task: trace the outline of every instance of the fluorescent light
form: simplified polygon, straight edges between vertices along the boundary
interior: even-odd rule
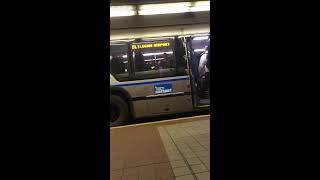
[[[110,9],[110,17],[116,17],[127,16],[131,16],[136,15],[136,11],[134,7],[135,6],[111,6]]]
[[[191,5],[191,3],[189,2],[182,2],[180,3],[171,3],[153,4],[143,5],[139,6],[139,15],[147,15],[162,14],[179,13],[188,12]]]
[[[138,10],[137,12],[136,6],[129,5],[119,6],[111,6],[110,9],[110,17],[132,16],[137,15],[146,15],[167,14],[178,13],[195,12],[206,11],[210,11],[210,1],[198,1],[194,2],[184,2],[172,3],[150,4],[138,5]]]
[[[204,49],[194,49],[194,52],[204,52],[206,50]]]
[[[153,53],[146,53],[142,55],[145,56],[150,56],[159,55],[163,55],[164,53],[169,54],[173,54],[173,52],[171,51],[167,52],[163,52]]]
[[[194,6],[190,8],[190,12],[194,12],[205,11],[210,11],[210,1],[198,1],[196,2],[195,2]]]
[[[199,36],[201,37],[196,37],[192,39],[194,40],[206,40],[210,37],[206,36]]]
[[[192,7],[190,8],[190,12],[197,12],[206,11],[210,11],[210,6],[201,6],[197,7]]]
[[[197,6],[195,7],[200,6],[210,6],[210,1],[196,1],[194,6]]]
[[[169,9],[159,9],[157,10],[153,9],[147,10],[143,10],[139,11],[139,15],[150,15],[163,14],[167,14],[182,13],[188,12],[188,9],[182,8],[171,8]]]
[[[194,2],[194,4],[191,2],[168,3],[157,4],[153,4],[141,5],[140,4],[138,14],[141,15],[146,15],[165,14],[180,13],[191,12],[206,11],[210,11],[210,1],[196,1],[198,2]]]
[[[153,10],[157,9],[174,8],[184,8],[189,7],[191,6],[191,2],[180,2],[176,3],[169,3],[153,4],[149,4],[141,5],[139,6],[139,10],[151,10],[149,9]]]
[[[121,57],[126,58],[127,58],[127,55],[124,55]]]

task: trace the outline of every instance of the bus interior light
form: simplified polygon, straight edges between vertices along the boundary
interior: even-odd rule
[[[194,52],[204,52],[206,50],[204,49],[194,49]]]
[[[164,52],[150,53],[146,53],[142,55],[145,56],[150,56],[159,55],[163,55],[164,53],[169,54],[173,54],[173,52],[171,51],[167,51],[169,52]]]

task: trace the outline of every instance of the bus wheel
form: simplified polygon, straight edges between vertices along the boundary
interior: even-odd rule
[[[111,95],[110,98],[110,125],[111,127],[115,126],[124,125],[127,121],[128,123],[129,115],[129,111],[127,103],[120,97],[115,95]]]

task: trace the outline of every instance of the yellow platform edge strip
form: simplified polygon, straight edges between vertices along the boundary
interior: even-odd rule
[[[121,128],[132,127],[146,125],[156,124],[168,122],[177,121],[190,119],[195,118],[210,117],[210,115],[198,115],[200,116],[195,116],[187,117],[179,118],[167,120],[158,121],[154,122],[141,123],[139,124],[127,125],[116,127],[109,128],[111,129],[109,130],[115,129],[119,129]]]

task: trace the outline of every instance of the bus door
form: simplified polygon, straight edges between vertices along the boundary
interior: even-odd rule
[[[185,54],[186,52],[185,58],[187,62],[187,66],[188,72],[190,79],[190,88],[192,99],[193,107],[196,107],[197,105],[197,101],[195,93],[196,92],[195,79],[194,69],[192,64],[191,53],[190,54],[191,48],[190,41],[190,37],[183,37],[183,43],[185,50]]]
[[[191,83],[192,87],[192,91],[194,106],[197,107],[206,107],[210,105],[209,88],[210,84],[209,75],[208,77],[209,68],[211,67],[207,67],[207,62],[206,64],[207,58],[206,60],[207,56],[206,48],[208,47],[209,43],[210,36],[208,35],[197,35],[185,38],[186,45],[188,58],[189,60],[188,64],[190,68]]]
[[[131,47],[133,67],[133,71],[135,79],[135,94],[133,98],[133,101],[135,109],[135,117],[165,114],[188,111],[193,109],[191,96],[190,83],[190,77],[189,79],[187,64],[184,55],[185,55],[183,45],[179,44],[179,40],[172,38],[165,38],[160,39],[141,40],[138,42],[132,42]]]

